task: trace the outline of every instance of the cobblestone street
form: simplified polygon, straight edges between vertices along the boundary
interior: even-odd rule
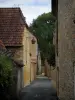
[[[52,81],[50,80],[46,77],[39,77],[28,86],[23,89],[22,90],[20,94],[20,100],[58,100],[55,88],[52,86]]]

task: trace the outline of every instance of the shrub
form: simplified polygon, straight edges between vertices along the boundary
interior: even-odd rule
[[[12,70],[13,64],[11,59],[9,59],[11,58],[5,55],[7,54],[0,54],[0,98],[3,100],[9,100],[11,97],[11,89],[13,81]]]

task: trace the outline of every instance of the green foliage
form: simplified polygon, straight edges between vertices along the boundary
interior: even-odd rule
[[[0,54],[0,97],[3,99],[8,100],[9,96],[10,98],[10,92],[11,94],[10,89],[12,85],[13,80],[12,73],[12,66],[13,66],[12,62],[10,58],[4,54]]]
[[[48,12],[50,13],[45,13],[39,16],[38,17],[37,19],[33,20],[33,22],[30,26],[30,31],[37,37],[38,41],[38,43],[41,53],[42,61],[43,59],[43,62],[46,57],[49,63],[50,64],[54,66],[55,64],[55,55],[53,43],[53,33],[55,28],[55,24],[56,18],[51,14],[53,13]]]

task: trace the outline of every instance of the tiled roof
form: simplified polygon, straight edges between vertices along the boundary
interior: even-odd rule
[[[0,8],[0,38],[3,42],[5,46],[21,46],[22,44],[23,36],[24,26],[26,25],[24,19],[23,15],[20,9],[21,8]]]

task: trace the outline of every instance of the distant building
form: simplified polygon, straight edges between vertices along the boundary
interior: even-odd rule
[[[38,48],[38,71],[37,69],[38,73],[38,74],[42,74],[42,69],[41,58],[40,50]]]

